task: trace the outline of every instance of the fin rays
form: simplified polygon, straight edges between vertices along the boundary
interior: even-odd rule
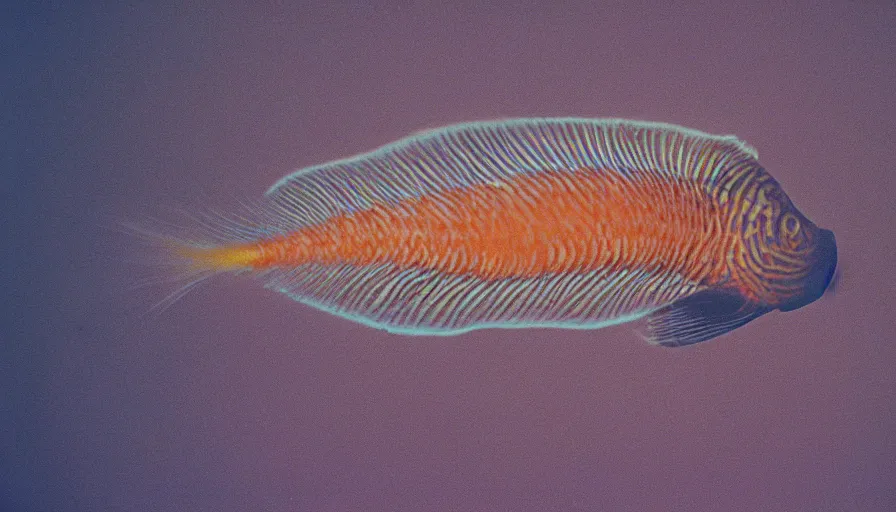
[[[334,215],[366,209],[377,203],[386,204],[452,189],[506,181],[520,174],[550,171],[574,171],[585,168],[616,174],[626,178],[648,178],[652,175],[673,175],[711,184],[731,169],[750,169],[756,151],[732,136],[720,137],[671,125],[611,119],[601,120],[575,119],[519,119],[506,121],[461,124],[423,133],[355,157],[301,170],[283,179],[268,192],[274,224],[285,231],[320,223]]]
[[[545,275],[532,278],[508,278],[488,280],[466,275],[447,276],[432,270],[396,267],[388,264],[369,266],[307,264],[293,269],[269,270],[263,276],[267,287],[285,293],[297,300],[323,310],[388,331],[409,334],[448,334],[486,327],[552,326],[557,327],[593,327],[619,319],[643,315],[671,300],[695,289],[696,285],[671,275],[652,274],[645,271],[616,273],[605,271],[577,274]]]

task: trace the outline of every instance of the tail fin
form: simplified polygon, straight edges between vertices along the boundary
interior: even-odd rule
[[[260,234],[257,228],[244,220],[240,225],[231,219],[209,215],[198,218],[193,217],[191,224],[197,227],[191,228],[157,219],[145,219],[142,223],[122,222],[118,225],[133,240],[138,242],[134,248],[138,253],[138,259],[149,275],[134,282],[134,288],[174,287],[173,291],[168,291],[166,295],[151,306],[147,312],[160,313],[211,277],[224,273],[237,273],[252,269],[251,263],[257,255],[257,251],[251,241]]]

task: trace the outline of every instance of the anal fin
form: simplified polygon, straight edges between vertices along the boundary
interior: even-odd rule
[[[727,333],[770,311],[770,308],[756,304],[734,291],[715,289],[707,289],[678,300],[648,315],[648,341],[653,344],[669,347],[678,347],[706,341]]]

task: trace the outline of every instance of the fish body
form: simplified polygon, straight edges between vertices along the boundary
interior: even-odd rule
[[[818,228],[795,208],[779,185],[760,165],[754,150],[734,137],[712,135],[672,125],[610,119],[524,119],[456,125],[415,135],[366,154],[298,171],[276,184],[250,218],[224,224],[215,243],[183,242],[175,251],[195,269],[207,274],[225,271],[250,272],[264,279],[265,285],[312,306],[384,330],[412,334],[452,334],[485,327],[546,327],[593,328],[648,317],[648,341],[665,346],[688,345],[724,334],[773,309],[793,310],[817,299],[827,287],[836,265],[836,246],[832,232]]]

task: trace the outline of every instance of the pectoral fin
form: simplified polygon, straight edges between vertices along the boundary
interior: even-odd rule
[[[729,332],[768,312],[770,309],[754,303],[737,293],[730,290],[708,289],[678,300],[669,305],[654,312],[648,316],[648,342],[666,347],[678,347],[697,343],[708,340]]]

